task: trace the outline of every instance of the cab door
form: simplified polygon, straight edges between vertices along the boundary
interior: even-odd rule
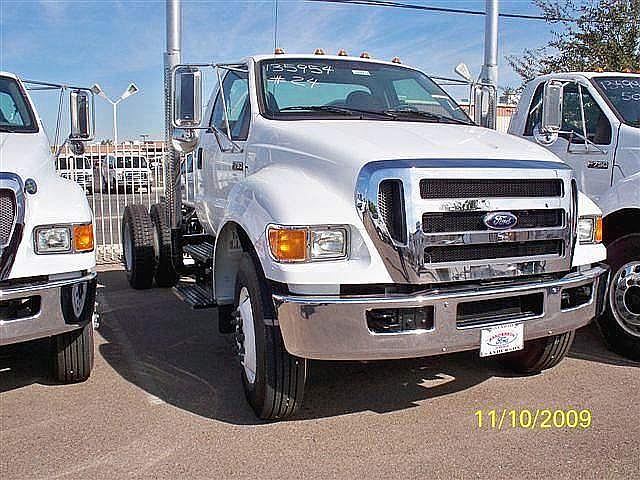
[[[619,123],[606,107],[598,102],[599,95],[593,95],[588,86],[574,82],[569,82],[564,86],[562,127],[557,140],[547,148],[564,160],[575,170],[580,189],[596,201],[610,189],[612,183],[617,135]],[[540,117],[533,110],[540,103],[533,99],[524,136],[533,134],[535,119]],[[541,99],[544,84],[540,84],[534,96]]]
[[[235,69],[228,70],[222,82],[222,88],[218,90],[210,119],[210,129],[202,143],[202,150],[203,176],[203,187],[206,191],[205,195],[208,206],[209,221],[214,231],[218,229],[227,204],[227,199],[231,190],[236,184],[244,179],[246,174],[246,156],[244,148],[248,136],[251,117],[249,95],[248,72]]]

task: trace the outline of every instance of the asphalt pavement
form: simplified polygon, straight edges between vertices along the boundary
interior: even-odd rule
[[[230,339],[217,333],[215,310],[193,311],[174,297],[170,290],[135,291],[128,288],[123,271],[112,271],[99,274],[100,325],[96,337],[96,364],[91,378],[85,383],[65,386],[52,384],[47,377],[45,343],[38,342],[0,349],[0,479],[117,479],[140,478],[168,479],[273,478],[423,478],[640,478],[640,366],[606,350],[593,326],[580,331],[569,357],[554,369],[535,376],[517,377],[474,352],[411,360],[362,363],[312,362],[303,408],[294,419],[269,424],[257,420],[245,402]],[[509,410],[545,410],[590,410],[590,427],[512,428]],[[487,411],[507,412],[507,422],[492,429]],[[477,410],[482,410],[486,424],[478,428]]]

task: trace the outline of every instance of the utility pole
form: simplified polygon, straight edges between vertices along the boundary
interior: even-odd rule
[[[165,142],[166,158],[165,193],[167,200],[167,209],[168,221],[172,231],[172,235],[174,239],[178,236],[181,225],[181,195],[180,158],[172,143],[173,134],[172,119],[173,114],[172,109],[173,92],[172,83],[172,69],[181,63],[181,0],[166,0],[166,51],[164,57],[164,83],[165,105]],[[178,252],[174,247],[174,258]],[[177,242],[172,242],[175,248]]]
[[[486,0],[485,30],[484,45],[484,62],[481,73],[480,79],[482,84],[486,85],[483,92],[481,105],[477,105],[476,108],[482,108],[482,112],[483,126],[496,129],[497,106],[498,66],[498,29],[499,7],[499,0]]]

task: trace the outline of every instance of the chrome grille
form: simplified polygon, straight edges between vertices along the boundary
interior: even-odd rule
[[[356,205],[361,213],[364,224],[393,280],[402,283],[429,283],[481,280],[570,271],[577,208],[572,187],[575,181],[572,171],[565,164],[552,162],[490,160],[425,160],[372,161],[361,170],[356,186]],[[505,230],[489,229],[484,222],[485,215],[496,212],[509,212],[518,218],[517,224]],[[403,236],[391,235],[393,223],[388,221],[390,217],[400,222]],[[390,193],[388,184],[390,180],[400,186],[400,201]]]
[[[518,197],[561,197],[563,192],[563,183],[561,179],[541,179],[537,180],[519,179],[424,179],[419,182],[422,199],[465,198],[495,198]]]
[[[15,194],[10,190],[4,189],[0,191],[0,247],[4,247],[9,243],[12,231],[14,226],[16,213],[16,209]]]

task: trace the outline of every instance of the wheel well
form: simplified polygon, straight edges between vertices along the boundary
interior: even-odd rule
[[[255,258],[258,258],[256,252],[248,235],[240,225],[234,222],[228,222],[222,229],[217,237],[215,245],[214,262],[214,289],[216,300],[219,305],[223,305],[232,304],[234,300],[236,279],[243,253],[248,252]]]
[[[603,218],[603,241],[605,245],[607,245],[617,239],[626,235],[633,233],[640,233],[640,209],[630,208],[626,209],[622,209],[611,213]]]

